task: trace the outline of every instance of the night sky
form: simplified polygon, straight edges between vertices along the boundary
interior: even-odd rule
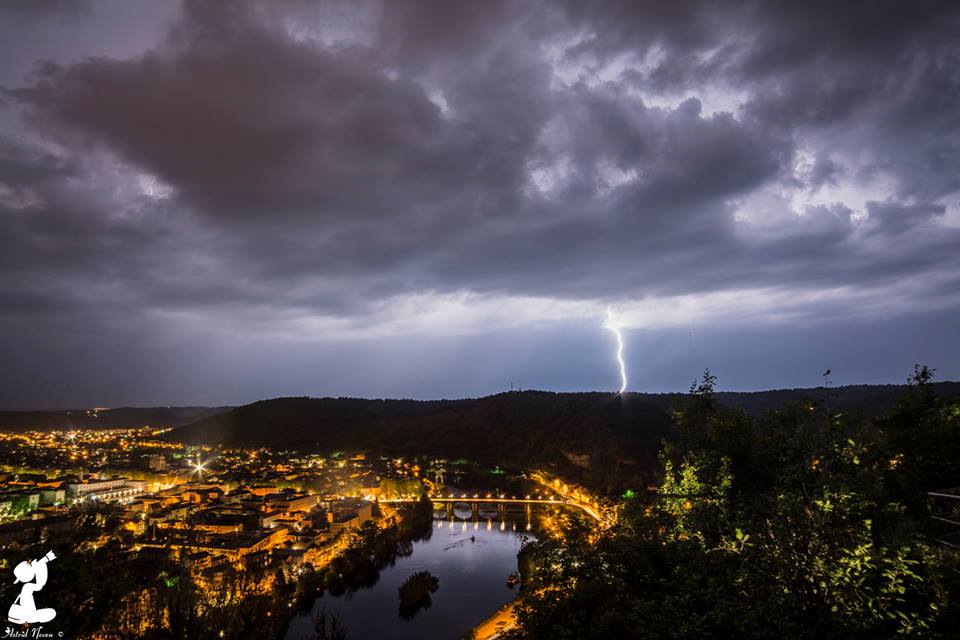
[[[623,328],[631,391],[681,391],[707,366],[719,376],[719,388],[745,390],[821,385],[823,369],[833,368],[833,384],[903,382],[917,362],[928,363],[942,379],[960,379],[960,3],[882,0],[831,2],[356,2],[5,2],[0,5],[0,407],[241,403],[281,395],[439,398],[485,395],[515,386],[556,390],[616,390],[615,337],[602,326],[609,309]]]

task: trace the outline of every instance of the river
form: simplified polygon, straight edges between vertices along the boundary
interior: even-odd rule
[[[383,567],[376,585],[339,596],[324,594],[314,603],[314,611],[338,612],[345,626],[348,640],[456,640],[512,599],[517,592],[507,586],[507,576],[517,570],[517,555],[522,543],[522,536],[534,537],[525,531],[522,521],[515,524],[509,520],[502,524],[494,518],[491,522],[435,521],[429,539],[414,542],[411,555],[398,558],[393,566]],[[427,570],[439,580],[439,588],[431,597],[431,606],[419,610],[411,619],[404,619],[399,612],[398,588],[412,573]],[[312,615],[299,615],[291,621],[285,640],[313,639]]]

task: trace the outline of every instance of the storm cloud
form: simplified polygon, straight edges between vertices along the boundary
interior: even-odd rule
[[[121,393],[106,393],[118,372],[104,376],[100,391],[71,392],[75,361],[62,375],[6,373],[3,404],[64,403],[103,393],[111,399],[174,401],[184,389],[161,382],[188,366],[208,338],[248,346],[247,367],[273,352],[278,368],[294,345],[308,344],[327,355],[290,373],[291,380],[343,368],[343,361],[396,357],[396,342],[463,338],[471,362],[500,331],[555,337],[562,325],[582,333],[613,307],[634,334],[701,327],[781,333],[785,344],[815,327],[840,335],[873,321],[900,328],[922,315],[938,328],[960,305],[960,10],[950,2],[734,3],[664,2],[532,3],[510,2],[282,2],[188,3],[164,7],[124,3],[122,23],[107,4],[57,2],[0,14],[0,33],[36,33],[0,67],[0,327],[10,360],[47,372],[75,352],[94,363],[125,343],[124,369],[168,364]],[[491,391],[489,380],[443,386],[445,375],[417,387],[376,387],[424,396]],[[210,392],[209,403],[257,398],[255,379],[234,373],[228,386]],[[940,370],[950,375],[960,348],[955,334],[932,332],[921,351],[945,354]],[[583,375],[565,374],[571,389],[607,385],[585,366]],[[791,385],[809,374],[787,366],[775,384]],[[361,379],[336,391],[368,396]],[[767,379],[739,377],[738,384],[768,386]],[[570,371],[583,365],[583,355],[570,350]],[[877,360],[892,371],[904,362]],[[43,384],[53,396],[26,388]]]

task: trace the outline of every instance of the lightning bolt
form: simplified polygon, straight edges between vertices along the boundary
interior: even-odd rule
[[[607,320],[604,325],[609,330],[615,335],[617,342],[616,358],[618,362],[621,380],[621,384],[618,393],[623,394],[626,389],[627,383],[627,377],[625,364],[623,356],[624,345],[620,327],[615,321],[612,311],[608,308],[607,313]]]

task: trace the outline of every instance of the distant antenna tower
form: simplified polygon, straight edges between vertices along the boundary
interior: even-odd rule
[[[824,379],[825,387],[828,389],[830,385],[830,381],[829,377],[832,371],[831,369],[827,369],[822,375]]]

